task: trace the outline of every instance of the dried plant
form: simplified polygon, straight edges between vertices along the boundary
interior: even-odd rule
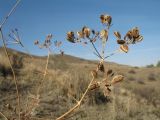
[[[33,115],[32,114],[37,107],[39,106],[40,99],[41,95],[40,97],[40,91],[43,87],[43,84],[47,74],[49,74],[48,71],[48,66],[49,62],[50,54],[54,52],[51,51],[53,51],[52,49],[52,45],[54,45],[55,48],[61,48],[59,47],[63,44],[61,43],[63,42],[55,40],[54,43],[54,44],[51,43],[53,42],[52,39],[53,35],[52,34],[48,34],[46,37],[46,38],[42,44],[38,41],[40,40],[35,40],[34,43],[34,45],[38,46],[41,49],[47,49],[48,53],[47,57],[44,71],[39,71],[41,75],[42,73],[43,77],[38,85],[37,89],[36,90],[36,95],[32,95],[32,94],[28,96],[29,102],[27,103],[27,107],[25,111],[23,113],[24,116],[29,118]],[[61,49],[60,51],[63,56],[64,53]]]
[[[6,44],[7,46],[6,41],[5,37],[4,39],[3,31],[3,27],[12,13],[13,13],[20,2],[20,0],[17,0],[15,4],[8,14],[6,16],[2,22],[1,21],[0,28],[0,39],[2,39],[3,43],[3,47],[6,55],[8,59],[11,70],[12,70],[13,78],[15,84],[17,97],[17,104],[18,112],[19,120],[21,119],[20,116],[20,108],[21,110],[20,103],[20,99],[18,87],[17,81],[14,69],[13,68],[9,55],[7,49]],[[6,117],[1,112],[2,116],[4,116],[6,120],[8,118]]]
[[[139,34],[139,29],[136,27],[128,31],[124,37],[124,39],[121,38],[121,35],[118,31],[114,32],[114,36],[115,35],[117,40],[117,44],[119,44],[120,45],[118,49],[114,52],[109,55],[105,55],[105,47],[109,37],[109,32],[110,28],[112,25],[112,17],[109,15],[104,15],[104,14],[100,16],[101,23],[102,23],[104,27],[105,28],[100,31],[97,31],[93,30],[88,27],[84,26],[81,30],[77,32],[71,31],[68,32],[67,35],[66,39],[70,42],[74,44],[79,43],[86,45],[90,44],[93,49],[93,53],[99,58],[99,62],[96,69],[91,71],[92,79],[89,84],[85,91],[80,99],[81,100],[76,100],[77,102],[77,104],[70,109],[65,113],[56,119],[57,120],[62,120],[66,118],[68,116],[73,113],[75,109],[76,109],[81,105],[84,98],[90,90],[95,90],[101,88],[103,89],[104,95],[105,96],[109,96],[111,91],[110,86],[122,81],[124,78],[124,76],[120,75],[114,75],[113,71],[111,70],[106,71],[104,65],[104,60],[113,55],[116,53],[121,52],[127,53],[129,50],[129,45],[134,44],[138,42],[142,41],[143,37]],[[101,53],[98,49],[95,44],[98,40],[101,41],[101,45],[102,45],[101,49]],[[96,79],[99,75],[98,74],[99,71],[103,73],[103,78],[101,81],[97,81]],[[110,77],[112,77],[112,80],[109,80]]]

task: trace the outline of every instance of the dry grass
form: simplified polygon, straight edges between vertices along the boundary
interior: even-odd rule
[[[139,68],[138,70],[132,67],[120,65],[112,63],[107,63],[104,67],[110,67],[114,71],[118,71],[126,76],[125,81],[120,85],[123,87],[117,88],[119,85],[115,88],[118,89],[114,93],[116,97],[112,97],[112,95],[106,99],[102,93],[102,91],[93,91],[86,96],[84,103],[71,119],[80,119],[84,120],[91,119],[95,120],[100,119],[113,119],[113,117],[116,119],[120,118],[123,119],[139,119],[137,118],[146,119],[159,119],[159,96],[158,91],[160,90],[159,87],[160,82],[158,80],[160,79],[159,72],[159,68],[150,69],[146,68]],[[90,75],[88,75],[95,65],[94,61],[89,62],[84,60],[75,60],[74,65],[70,62],[64,63],[71,67],[69,67],[64,70],[59,67],[54,66],[54,62],[51,61],[56,59],[51,59],[50,65],[54,67],[49,67],[49,72],[44,83],[44,87],[41,93],[41,100],[39,105],[33,114],[35,118],[36,117],[51,118],[55,119],[70,108],[70,107],[77,102],[68,94],[72,94],[77,100],[85,90],[89,82]],[[24,108],[26,103],[26,99],[29,94],[34,94],[38,83],[42,75],[38,72],[34,72],[41,70],[45,64],[45,58],[36,57],[30,62],[25,62],[32,59],[29,57],[24,57],[24,67],[20,68],[20,72],[18,76],[19,83],[20,87],[20,92],[22,99],[23,103],[21,103]],[[0,99],[1,103],[0,107],[4,114],[10,116],[11,112],[6,113],[7,109],[3,106],[9,103],[13,106],[15,106],[15,90],[13,82],[10,81],[11,77],[7,76],[7,78],[1,77],[0,87],[1,85],[0,95],[4,97]],[[127,72],[131,69],[136,71],[135,81],[129,81],[130,73]],[[154,71],[155,76],[157,80],[152,82],[148,81],[148,75]],[[2,85],[4,89],[5,88],[3,80],[8,81],[7,86],[11,86],[10,91],[2,89]],[[145,83],[145,85],[136,82],[140,77]],[[64,62],[73,58],[66,55],[64,57]],[[115,112],[111,112],[113,109],[113,98],[116,99],[114,104],[115,108]],[[130,92],[132,92],[132,96],[130,96]],[[89,67],[85,68],[86,64]],[[41,63],[42,65],[37,67]],[[70,93],[71,90],[74,93]],[[129,112],[127,114],[127,108]],[[62,56],[58,58],[61,59]]]

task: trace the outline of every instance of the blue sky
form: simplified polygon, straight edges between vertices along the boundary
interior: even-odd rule
[[[122,64],[137,66],[144,66],[148,64],[155,64],[160,58],[160,11],[160,0],[22,0],[20,4],[15,12],[9,19],[5,25],[4,28],[5,35],[7,36],[10,30],[14,28],[18,28],[22,40],[25,45],[30,51],[32,53],[38,55],[45,55],[47,51],[40,50],[35,46],[33,44],[34,40],[38,39],[42,42],[47,34],[52,33],[54,40],[61,40],[63,43],[62,49],[68,54],[88,59],[98,59],[94,55],[89,49],[78,44],[72,44],[66,41],[66,32],[72,30],[77,31],[81,29],[85,25],[93,29],[98,30],[104,29],[100,22],[99,17],[100,15],[105,13],[111,15],[113,20],[112,23],[114,24],[110,30],[109,39],[108,43],[106,47],[106,55],[117,49],[116,39],[113,35],[113,31],[120,31],[124,35],[127,31],[135,26],[139,27],[142,35],[144,36],[144,40],[142,42],[132,46],[130,46],[130,50],[128,54],[118,54],[107,59],[108,61],[115,62]],[[14,4],[16,0],[0,0],[0,21],[8,13]],[[23,51],[23,49],[17,46],[8,46],[15,49]],[[2,45],[1,40],[0,45]]]

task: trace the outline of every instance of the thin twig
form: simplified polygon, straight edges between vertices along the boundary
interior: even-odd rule
[[[104,58],[105,59],[106,59],[114,55],[115,55],[115,54],[120,52],[120,50],[117,50],[115,51]]]
[[[93,77],[89,84],[87,88],[83,94],[81,98],[77,104],[70,109],[65,113],[56,119],[57,120],[62,120],[69,115],[80,106],[84,98],[88,92],[90,88],[90,86],[91,86],[93,81],[94,81],[95,78]]]
[[[8,120],[8,119],[1,111],[0,114],[7,120]]]
[[[6,16],[2,22],[0,26],[0,30],[6,22],[9,17],[14,11],[20,2],[22,0],[17,0],[16,4],[15,4],[8,14]]]
[[[6,47],[5,38],[4,40],[2,29],[0,29],[0,33],[2,38],[3,43],[3,47],[6,55],[8,59],[10,68],[11,68],[12,73],[14,82],[16,88],[17,100],[18,109],[19,119],[20,120],[20,99],[18,87],[17,80],[15,74],[15,72],[12,65],[8,52]]]
[[[49,61],[50,53],[50,51],[48,49],[48,54],[46,64],[45,69],[42,80],[41,81],[39,86],[38,87],[37,92],[37,96],[39,94],[41,87],[42,89],[43,83],[47,74]]]

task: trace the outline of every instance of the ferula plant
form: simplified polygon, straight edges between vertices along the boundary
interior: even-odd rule
[[[110,15],[104,14],[102,15],[100,15],[100,20],[104,27],[105,28],[100,31],[97,31],[89,28],[89,27],[86,26],[82,27],[82,29],[77,32],[71,31],[68,32],[67,35],[66,39],[70,42],[74,44],[78,44],[89,45],[94,49],[92,49],[94,54],[99,58],[99,62],[96,68],[97,69],[92,70],[91,72],[92,78],[88,86],[83,94],[79,100],[75,100],[77,101],[77,104],[75,105],[65,113],[56,119],[58,120],[62,120],[64,119],[73,113],[75,109],[79,108],[79,107],[82,103],[82,102],[89,91],[94,90],[101,88],[103,89],[104,96],[109,96],[111,92],[111,91],[110,87],[114,85],[119,82],[121,82],[124,78],[124,76],[122,75],[114,75],[113,71],[111,69],[105,70],[104,63],[105,60],[109,57],[117,53],[121,52],[128,53],[129,49],[129,46],[137,43],[143,40],[143,36],[141,35],[140,35],[138,27],[135,27],[129,30],[123,38],[120,33],[121,32],[115,31],[114,34],[116,38],[118,46],[120,47],[114,52],[108,55],[106,55],[105,50],[106,44],[108,40],[109,36],[109,31],[112,25],[112,18]],[[101,52],[95,45],[98,40],[101,44]],[[98,80],[95,78],[99,77],[99,72],[102,72],[103,74],[102,80]],[[112,78],[111,80],[109,79]]]

